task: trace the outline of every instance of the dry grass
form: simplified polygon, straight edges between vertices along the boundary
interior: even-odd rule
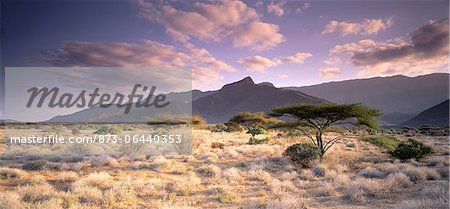
[[[110,174],[106,172],[101,172],[97,173],[92,173],[87,176],[84,178],[80,179],[73,184],[74,187],[95,187],[101,189],[108,189],[112,187],[113,180]]]
[[[56,158],[46,159],[61,164],[61,172],[47,169],[27,172],[17,168],[24,162],[11,160],[4,163],[0,169],[0,208],[159,208],[272,208],[276,209],[323,208],[445,208],[448,204],[448,156],[437,154],[421,161],[401,163],[393,160],[379,148],[367,142],[351,139],[336,144],[325,156],[323,163],[317,163],[310,169],[302,169],[294,167],[281,154],[285,148],[293,143],[301,142],[307,140],[301,137],[283,138],[272,132],[272,140],[266,144],[254,145],[247,145],[248,136],[243,133],[213,133],[203,130],[195,130],[193,136],[195,144],[192,156],[174,155],[164,157],[154,156],[147,159],[144,155],[113,157],[105,155],[83,159],[70,156],[75,160],[67,160]],[[223,148],[211,148],[211,142],[223,143]],[[429,144],[432,144],[432,138],[427,138]]]
[[[26,175],[26,172],[24,171],[23,170],[10,168],[0,167],[0,179],[7,178],[5,179],[20,178]]]

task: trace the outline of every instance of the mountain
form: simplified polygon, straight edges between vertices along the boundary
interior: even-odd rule
[[[444,127],[449,125],[450,116],[449,115],[449,100],[446,100],[446,101],[427,109],[419,114],[415,117],[404,124],[405,126],[409,126],[418,127],[426,124]]]
[[[287,89],[277,88],[273,86],[273,84],[265,82],[256,85],[250,77],[247,77],[241,80],[224,86],[219,90],[210,95],[199,98],[193,101],[193,114],[199,114],[210,123],[219,123],[227,121],[230,118],[237,113],[246,111],[253,112],[269,112],[272,108],[297,103],[317,103],[328,102],[322,99],[305,94],[301,92]]]
[[[124,107],[117,107],[115,104],[108,107],[100,107],[98,106],[82,110],[68,115],[56,116],[45,122],[50,123],[83,123],[87,122],[98,123],[139,123],[148,122],[155,119],[164,120],[159,122],[166,122],[170,120],[175,120],[174,115],[190,115],[192,112],[191,104],[192,100],[191,92],[172,93],[166,94],[166,98],[165,102],[170,102],[170,104],[162,108],[156,108],[153,106],[146,108],[142,107],[136,108],[136,103],[132,103],[132,106],[128,114],[124,114]],[[185,118],[177,118],[181,120]]]
[[[239,81],[225,85],[220,90],[203,92],[198,90],[167,94],[167,100],[171,101],[171,105],[164,109],[150,108],[132,108],[129,114],[124,115],[123,110],[113,106],[106,108],[96,107],[80,111],[70,115],[58,116],[46,122],[97,122],[108,123],[131,122],[147,122],[150,117],[167,114],[194,114],[199,114],[210,123],[217,123],[224,122],[237,113],[246,111],[255,112],[268,112],[274,107],[297,103],[318,103],[330,101],[340,103],[361,103],[384,111],[381,119],[384,125],[400,125],[410,120],[424,110],[441,102],[449,99],[449,74],[437,73],[415,77],[398,76],[369,78],[326,83],[310,86],[298,87],[276,88],[273,84],[266,82],[255,84],[251,78],[247,77]]]
[[[150,117],[157,117],[161,115],[190,114],[199,114],[210,123],[214,123],[225,122],[235,114],[241,112],[247,111],[254,112],[268,112],[274,107],[303,102],[312,103],[321,103],[326,101],[297,91],[273,87],[273,84],[265,82],[256,85],[250,77],[247,77],[242,80],[223,86],[220,90],[203,92],[198,90],[176,93],[170,93],[166,95],[166,101],[171,101],[170,105],[162,109],[154,108],[132,108],[128,114],[123,114],[123,108],[119,108],[113,105],[107,108],[95,107],[83,110],[69,115],[57,116],[47,121],[49,123],[75,123],[86,122],[109,123],[144,122],[148,122]]]
[[[171,101],[169,106],[160,109],[152,107],[150,108],[138,108],[132,107],[128,114],[124,114],[124,109],[113,106],[105,108],[99,107],[95,107],[83,110],[69,115],[57,116],[45,122],[52,123],[83,123],[87,122],[100,123],[139,123],[148,122],[152,120],[151,118],[159,118],[165,116],[169,116],[181,114],[191,114],[191,107],[189,103],[182,102],[178,101]]]
[[[191,91],[192,101],[193,101],[203,97],[208,96],[217,92],[218,91],[209,91],[203,92],[199,90],[193,90]]]
[[[445,100],[449,99],[449,74],[443,73],[437,73],[414,77],[409,77],[400,75],[389,77],[379,77],[364,79],[359,79],[325,83],[316,85],[300,87],[288,87],[287,89],[295,90],[333,102],[342,103],[361,103],[379,109],[383,112],[381,119],[389,124],[393,124],[397,125],[409,120],[425,109]]]

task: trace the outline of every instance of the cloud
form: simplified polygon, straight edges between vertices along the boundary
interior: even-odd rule
[[[276,46],[284,41],[284,36],[280,33],[277,25],[260,21],[259,15],[254,8],[248,7],[244,2],[233,0],[229,1],[207,2],[198,2],[194,3],[189,11],[185,11],[172,7],[169,3],[147,2],[143,0],[138,0],[139,12],[139,16],[161,24],[165,27],[167,33],[174,39],[181,42],[186,42],[193,38],[203,41],[214,41],[219,42],[228,37],[232,41],[234,47],[246,47],[256,51],[266,50]]]
[[[275,15],[279,17],[284,15],[285,13],[284,8],[283,8],[286,1],[280,1],[276,3],[272,2],[267,6],[267,12]]]
[[[437,21],[429,21],[418,27],[409,35],[409,39],[403,38],[396,38],[383,42],[378,42],[373,40],[367,39],[352,43],[338,45],[330,50],[330,59],[338,59],[343,54],[350,55],[350,63],[355,66],[363,68],[358,74],[359,76],[388,75],[402,74],[412,76],[434,72],[448,68],[449,38],[449,19],[445,19]]]
[[[337,76],[340,75],[341,71],[340,68],[324,68],[319,70],[320,74],[320,77],[325,78],[332,78]]]
[[[265,70],[267,68],[275,66],[279,64],[279,63],[274,60],[271,60],[261,56],[250,56],[252,57],[247,57],[239,59],[237,62],[241,65],[245,67],[250,71],[261,72]]]
[[[310,8],[311,7],[309,2],[304,2],[302,6],[296,9],[296,13],[300,14],[304,12],[302,11],[304,11]]]
[[[280,58],[282,62],[293,63],[303,64],[305,59],[313,56],[309,53],[297,53],[291,56],[284,57],[280,57]]]
[[[376,34],[392,26],[393,22],[392,18],[384,19],[379,18],[377,19],[366,19],[362,22],[339,22],[335,20],[331,21],[326,25],[324,30],[320,33],[325,34],[337,32],[344,36],[352,34],[357,35],[369,35]]]
[[[248,47],[253,50],[257,51],[261,51],[266,50],[272,48],[285,41],[283,35],[278,32],[279,28],[277,25],[260,22],[254,22],[244,27],[237,28],[235,33],[233,35],[233,45],[236,47]]]
[[[370,65],[385,62],[395,61],[407,57],[414,57],[420,59],[434,58],[440,56],[447,55],[449,48],[449,22],[447,18],[446,20],[436,21],[430,21],[420,26],[414,31],[411,34],[411,41],[407,44],[403,42],[399,44],[395,44],[373,48],[369,50],[356,53],[352,56],[352,61],[356,66],[366,65]]]
[[[231,66],[211,55],[208,50],[194,46],[194,44],[186,43],[183,48],[178,49],[172,46],[149,40],[143,40],[142,43],[133,43],[123,42],[103,43],[76,41],[67,41],[62,43],[58,49],[54,50],[52,56],[43,60],[53,66],[74,67],[154,67],[183,68],[192,70],[193,84],[196,89],[204,85],[213,84],[222,79],[221,72],[235,72],[236,70]]]
[[[305,59],[313,56],[311,55],[313,54],[301,52],[303,53],[297,53],[291,56],[282,56],[271,59],[266,58],[258,55],[256,56],[251,56],[239,59],[237,63],[246,68],[250,71],[259,72],[263,72],[268,68],[276,66],[282,64],[288,63],[303,64]]]

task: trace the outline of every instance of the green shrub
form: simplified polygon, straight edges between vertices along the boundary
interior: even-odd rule
[[[37,161],[33,161],[25,163],[22,167],[24,170],[42,170],[46,167],[47,163],[46,161],[42,160],[35,160]]]
[[[267,142],[271,140],[270,139],[269,137],[267,137],[260,139],[254,138],[250,138],[247,144],[252,145],[258,144],[262,144]]]
[[[391,136],[383,136],[379,135],[381,136],[368,136],[363,138],[363,140],[371,143],[387,150],[391,152],[395,150],[398,145],[400,141],[396,138]]]
[[[290,146],[284,151],[283,156],[290,158],[295,164],[305,168],[310,167],[312,162],[320,157],[320,150],[315,146],[311,144],[307,143],[299,143]]]
[[[433,153],[433,151],[432,147],[428,146],[417,140],[411,138],[404,142],[399,143],[396,149],[394,149],[391,153],[391,155],[402,160],[411,159],[419,159],[432,153]]]
[[[95,125],[89,124],[80,124],[78,127],[78,129],[83,130],[94,130],[96,129]]]
[[[268,131],[262,128],[248,128],[247,132],[245,133],[250,134],[253,136],[261,134],[267,134],[268,132]]]
[[[117,128],[112,126],[105,126],[107,127],[103,127],[99,129],[95,132],[93,133],[98,134],[107,134],[116,135],[120,133],[120,129]]]

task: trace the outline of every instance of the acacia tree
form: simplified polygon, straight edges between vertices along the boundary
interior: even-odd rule
[[[292,122],[286,122],[281,126],[295,128],[307,136],[311,143],[318,147],[320,151],[320,160],[322,161],[324,154],[337,142],[344,138],[342,135],[325,141],[323,135],[328,132],[338,132],[336,124],[342,124],[361,125],[376,129],[378,128],[375,118],[381,114],[381,112],[375,109],[367,107],[361,104],[341,104],[325,103],[323,104],[299,104],[282,107],[274,108],[270,115],[277,117],[285,116],[294,118],[296,120]]]
[[[247,134],[248,132],[251,136],[251,140],[255,139],[256,135],[263,134],[264,132],[269,126],[277,123],[280,122],[279,120],[272,118],[268,116],[264,113],[258,112],[253,113],[251,112],[242,112],[232,117],[229,121],[229,123],[239,124],[243,126],[247,129]]]

